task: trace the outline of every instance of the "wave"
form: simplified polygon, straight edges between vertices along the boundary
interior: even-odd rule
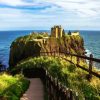
[[[100,63],[94,62],[93,65],[94,69],[95,67],[99,72],[100,70]],[[92,55],[92,52],[88,49],[86,49],[85,52],[87,52],[86,55],[87,56],[89,57],[91,53]],[[87,60],[88,65],[89,63],[89,61]]]
[[[85,52],[86,52],[86,56],[90,56],[91,53],[92,55],[92,52],[88,49],[86,49]]]

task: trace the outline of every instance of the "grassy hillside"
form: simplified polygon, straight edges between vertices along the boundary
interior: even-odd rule
[[[88,73],[78,68],[74,65],[60,58],[46,57],[39,57],[37,58],[27,58],[26,60],[22,61],[16,65],[17,66],[12,69],[13,72],[18,70],[19,71],[20,71],[22,67],[23,69],[32,68],[37,68],[41,67],[41,66],[46,68],[53,77],[58,78],[61,83],[65,85],[71,89],[73,89],[73,90],[78,92],[79,96],[79,100],[85,100],[83,99],[90,100],[100,100],[100,79],[93,76],[93,77],[90,82],[86,79],[86,76]]]

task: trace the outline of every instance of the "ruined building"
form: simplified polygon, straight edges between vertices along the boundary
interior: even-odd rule
[[[69,31],[68,34],[69,35],[79,35],[81,34],[77,31],[73,32]]]
[[[55,26],[51,28],[51,35],[52,37],[61,38],[63,36],[64,32],[64,31],[61,26]]]

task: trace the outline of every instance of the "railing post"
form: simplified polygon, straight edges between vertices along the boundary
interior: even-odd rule
[[[52,55],[52,50],[51,52],[51,57]]]
[[[53,78],[54,77],[50,76],[51,81],[50,85],[51,83],[51,100],[53,100]]]
[[[53,96],[53,100],[55,100],[55,94],[56,96],[55,87],[55,79],[53,78],[52,86],[53,88],[52,94]]]
[[[70,90],[70,100],[73,100],[73,93],[71,89]]]
[[[0,96],[0,100],[2,100],[2,96]]]
[[[75,100],[79,100],[78,97],[78,93],[76,91],[75,96]]]
[[[55,57],[55,50],[54,52],[54,59]]]
[[[79,57],[77,57],[77,65],[79,65]]]
[[[61,92],[62,90],[61,95],[61,100],[66,100],[65,88],[62,84],[61,88],[62,86]]]
[[[67,94],[68,96],[68,92],[66,86],[65,89],[65,98],[68,99],[67,96],[68,98]]]
[[[92,77],[92,70],[93,62],[91,58],[93,58],[93,56],[94,55],[90,54],[90,58],[89,65],[89,79],[93,78]]]
[[[56,87],[57,85],[57,90],[56,94],[57,98],[55,99],[59,100],[59,87],[58,78],[57,80],[57,84]]]
[[[24,75],[23,72],[23,68],[21,68],[21,74]]]
[[[72,60],[72,54],[71,56],[71,62]]]
[[[58,51],[59,53],[59,57],[60,55],[60,46]]]
[[[59,81],[58,83],[59,93],[58,100],[61,100],[61,87]]]
[[[48,87],[48,77],[47,79],[48,73],[46,69],[45,71],[45,80],[46,90]]]
[[[51,76],[49,74],[49,100],[53,99],[52,98],[51,91]]]

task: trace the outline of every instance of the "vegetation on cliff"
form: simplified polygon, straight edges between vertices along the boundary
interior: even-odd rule
[[[40,54],[40,52],[49,52],[54,51],[58,52],[61,51],[68,52],[76,54],[78,54],[82,55],[84,52],[84,42],[81,36],[79,35],[76,36],[66,35],[61,38],[57,38],[48,36],[47,32],[46,34],[36,34],[35,33],[25,36],[17,38],[16,40],[12,42],[10,49],[10,54],[9,63],[10,67],[13,66],[15,66],[19,61],[31,56],[39,56]]]
[[[29,81],[27,80],[21,75],[12,76],[4,73],[5,74],[1,74],[0,77],[0,100],[20,100],[21,95],[25,92],[29,85]]]
[[[60,82],[68,87],[73,90],[77,92],[78,92],[79,96],[79,100],[85,100],[83,99],[90,100],[100,100],[100,79],[93,76],[92,80],[89,82],[86,78],[86,76],[88,73],[79,68],[78,68],[74,65],[60,58],[46,57],[40,57],[36,58],[27,58],[26,60],[22,61],[16,65],[17,66],[12,69],[12,72],[16,72],[18,70],[19,73],[23,67],[23,71],[25,69],[38,68],[42,67],[46,68],[53,77],[58,78]]]

